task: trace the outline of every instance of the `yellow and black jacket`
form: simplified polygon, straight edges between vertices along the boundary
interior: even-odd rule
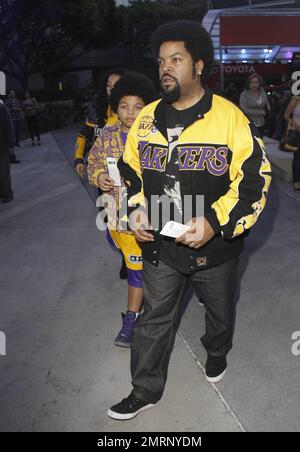
[[[113,112],[109,106],[107,110],[107,117],[105,121],[97,119],[95,111],[91,111],[88,116],[83,126],[78,134],[76,139],[76,143],[74,155],[74,162],[75,166],[80,163],[84,164],[84,159],[89,150],[92,146],[94,142],[99,134],[99,130],[101,130],[104,125],[111,126],[115,124],[118,119],[117,115]]]
[[[173,242],[174,258],[178,260],[178,246],[182,247],[180,257],[182,271],[190,273],[200,269],[218,265],[236,256],[242,251],[244,238],[248,231],[255,223],[266,204],[267,194],[271,180],[271,168],[267,158],[263,142],[252,122],[232,103],[207,89],[199,105],[199,111],[180,135],[174,152],[178,152],[178,174],[182,199],[187,195],[204,195],[204,215],[214,229],[216,236],[198,251]],[[166,101],[160,100],[147,105],[140,113],[130,130],[127,140],[125,151],[118,164],[121,173],[128,185],[128,205],[133,207],[139,204],[144,205],[144,196],[148,204],[149,219],[151,223],[151,195],[164,195],[162,175],[165,171],[169,148],[165,120]],[[154,231],[155,241],[142,244],[143,258],[154,265],[158,266],[161,238],[158,231]]]

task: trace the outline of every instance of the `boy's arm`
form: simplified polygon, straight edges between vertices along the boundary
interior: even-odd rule
[[[89,182],[99,188],[99,176],[103,173],[107,172],[106,154],[104,150],[102,138],[102,133],[97,138],[95,142],[88,155],[87,162],[87,171]]]

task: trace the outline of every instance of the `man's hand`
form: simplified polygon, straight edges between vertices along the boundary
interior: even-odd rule
[[[186,224],[192,227],[184,234],[179,237],[175,240],[177,243],[181,243],[190,247],[194,249],[198,249],[205,245],[206,243],[214,237],[215,233],[210,224],[204,217],[197,217],[192,219]]]
[[[105,192],[109,191],[114,187],[114,183],[112,179],[109,177],[108,173],[101,173],[98,178],[98,182],[99,186],[103,192]]]
[[[148,218],[145,212],[139,210],[135,210],[130,216],[129,222],[130,226],[130,229],[133,231],[136,238],[139,242],[150,242],[154,241],[154,235],[146,231],[152,229],[153,229],[149,222]]]
[[[84,177],[85,171],[84,164],[82,163],[78,163],[75,167],[76,173],[82,178]]]

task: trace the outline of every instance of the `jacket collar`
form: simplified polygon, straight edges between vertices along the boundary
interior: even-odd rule
[[[165,99],[161,99],[161,100],[156,107],[154,113],[154,124],[157,129],[161,132],[164,137],[168,140],[167,130],[166,123],[166,111],[167,103]],[[186,127],[187,127],[196,121],[196,120],[203,119],[205,114],[211,109],[213,93],[211,89],[206,87],[204,95],[199,103],[199,107],[191,121]]]

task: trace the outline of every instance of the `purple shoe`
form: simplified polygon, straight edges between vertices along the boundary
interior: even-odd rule
[[[118,346],[129,348],[131,345],[132,340],[136,321],[137,316],[135,312],[127,311],[127,313],[126,314],[122,313],[122,319],[123,325],[114,342],[115,345]]]

